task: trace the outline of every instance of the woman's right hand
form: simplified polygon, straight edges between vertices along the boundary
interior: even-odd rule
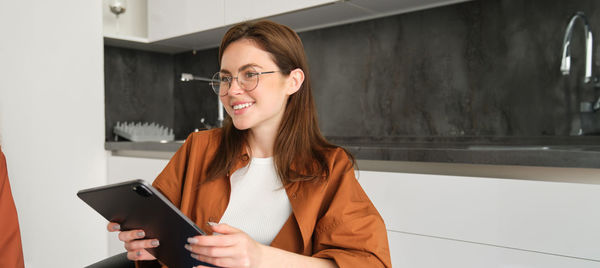
[[[142,230],[131,230],[127,231],[123,231],[119,232],[118,236],[119,240],[124,241],[124,246],[127,251],[127,258],[131,260],[155,260],[156,258],[149,253],[145,248],[154,248],[159,246],[159,241],[156,239],[141,239],[145,237],[145,232]],[[108,223],[107,228],[109,232],[113,232],[120,231],[120,226],[118,223],[110,222]]]

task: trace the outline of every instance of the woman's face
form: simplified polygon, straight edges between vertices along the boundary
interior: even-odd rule
[[[234,126],[238,129],[267,130],[271,131],[278,128],[285,109],[287,100],[297,89],[293,90],[295,84],[289,76],[284,75],[280,72],[275,72],[268,74],[262,74],[258,76],[258,83],[255,89],[247,92],[239,87],[238,81],[232,81],[229,89],[227,95],[220,97],[225,109],[232,119]],[[221,73],[228,73],[234,77],[240,76],[242,71],[247,69],[250,66],[258,72],[262,72],[279,71],[278,67],[272,59],[269,53],[259,48],[253,41],[246,39],[242,39],[232,43],[225,49],[221,61]]]

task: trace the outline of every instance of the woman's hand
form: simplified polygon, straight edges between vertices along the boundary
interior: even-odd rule
[[[145,237],[145,232],[142,230],[131,230],[127,231],[123,231],[118,234],[118,238],[125,243],[124,246],[127,251],[127,258],[131,260],[155,260],[156,258],[149,253],[144,249],[149,248],[154,248],[159,246],[159,241],[156,239],[141,239]],[[110,222],[108,223],[107,228],[109,232],[113,232],[120,231],[120,226],[118,223]]]
[[[255,241],[245,233],[226,224],[219,224],[212,226],[213,232],[220,234],[209,236],[196,236],[188,239],[189,244],[185,246],[191,253],[192,257],[201,261],[223,267],[259,267],[261,262],[262,252],[263,245]]]

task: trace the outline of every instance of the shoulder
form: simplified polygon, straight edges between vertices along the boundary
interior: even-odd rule
[[[208,143],[212,141],[219,140],[220,140],[222,133],[222,129],[220,128],[217,128],[213,129],[194,132],[190,134],[186,140],[186,142],[191,141],[189,142],[198,143]]]
[[[336,193],[342,185],[353,185],[357,182],[354,170],[354,164],[352,159],[344,149],[336,146],[323,150],[322,153],[324,160],[327,165],[328,175],[322,179],[317,179],[307,183],[303,183],[303,186],[312,189],[311,191],[320,192],[325,195],[323,197],[335,195]]]
[[[354,164],[353,160],[349,155],[347,151],[343,147],[335,146],[337,147],[327,149],[323,152],[329,168],[330,174],[330,178],[336,178],[335,174],[340,175],[338,174],[345,173],[350,171],[354,171]]]
[[[215,149],[219,146],[222,133],[222,128],[216,128],[210,130],[200,131],[191,133],[186,139],[180,150],[184,150],[190,152],[190,151]]]
[[[167,165],[154,181],[153,186],[157,188],[170,199],[170,201],[180,207],[182,188],[186,185],[192,185],[197,178],[204,179],[204,173],[220,143],[221,129],[214,129],[210,130],[195,132],[189,135],[183,144],[173,156]]]
[[[177,177],[183,176],[189,168],[197,169],[196,168],[205,166],[212,158],[220,144],[222,129],[211,129],[211,130],[195,132],[189,135],[181,146],[173,156],[164,171],[177,171]]]

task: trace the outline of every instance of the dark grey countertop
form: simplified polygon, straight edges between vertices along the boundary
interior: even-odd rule
[[[376,137],[328,137],[328,140],[349,150],[357,159],[366,160],[379,160],[402,161],[454,163],[504,165],[559,167],[600,168],[600,136],[581,136],[579,137]],[[174,152],[181,146],[182,141],[165,143],[153,142],[105,142],[105,149],[115,151],[141,151]]]

